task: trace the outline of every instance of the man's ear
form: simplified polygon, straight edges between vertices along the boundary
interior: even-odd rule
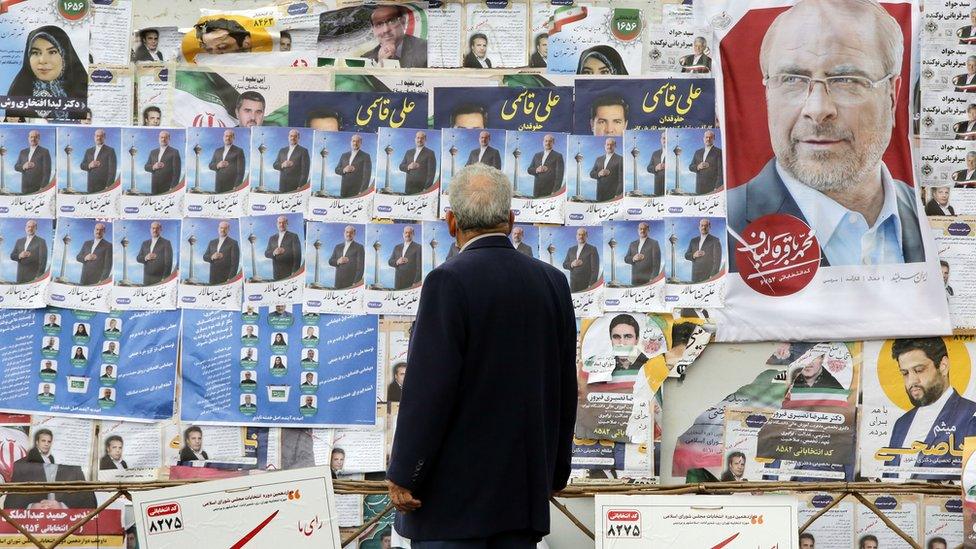
[[[455,216],[451,210],[447,210],[445,219],[448,226],[450,236],[455,239],[457,235],[457,221]]]
[[[506,234],[510,235],[513,229],[515,222],[515,216],[514,212],[510,210],[509,215],[508,226],[506,232]]]
[[[890,87],[891,110],[893,126],[897,123],[896,120],[897,101],[900,91],[902,77],[900,75],[892,77]]]

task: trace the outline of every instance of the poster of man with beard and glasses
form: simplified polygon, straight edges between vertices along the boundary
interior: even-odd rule
[[[913,17],[918,8],[914,1],[802,0],[767,3],[716,1],[704,4],[705,17],[716,24],[718,39],[713,66],[719,91],[719,123],[723,129],[725,181],[727,186],[729,279],[725,307],[714,311],[718,340],[825,339],[946,334],[950,329],[934,242],[929,232],[921,228],[922,208],[913,172],[909,132],[910,84],[913,80]]]
[[[859,438],[859,450],[862,476],[890,482],[905,482],[913,480],[959,480],[962,467],[964,437],[976,435],[976,381],[972,374],[972,355],[976,349],[976,338],[967,336],[950,338],[921,338],[866,342]]]

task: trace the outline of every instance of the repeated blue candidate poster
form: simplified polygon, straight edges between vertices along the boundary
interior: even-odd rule
[[[289,127],[307,127],[323,131],[363,131],[374,133],[381,127],[400,128],[427,128],[428,98],[427,93],[411,92],[348,92],[326,91],[291,91],[289,95]]]
[[[576,79],[575,84],[574,123],[573,133],[614,136],[621,136],[625,130],[638,130],[671,127],[686,127],[699,128],[715,126],[715,85],[712,79],[659,78],[655,79],[629,79],[624,81],[605,79]]]
[[[242,312],[183,310],[184,332],[182,353],[183,375],[181,418],[186,422],[262,426],[370,426],[375,425],[377,316],[302,313],[300,306],[251,309]]]
[[[0,313],[0,410],[4,411],[137,421],[152,421],[170,418],[174,413],[177,349],[180,318],[178,311],[144,311],[107,314],[65,309],[48,308],[35,310],[7,310]]]
[[[434,128],[481,128],[530,131],[572,132],[574,91],[572,87],[548,87],[532,88],[510,87],[450,87],[434,89]]]

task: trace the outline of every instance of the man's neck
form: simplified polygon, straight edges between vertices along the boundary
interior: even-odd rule
[[[507,223],[490,229],[484,229],[463,231],[459,230],[455,237],[457,246],[460,251],[469,241],[482,235],[495,234],[507,237],[511,232],[511,228]]]
[[[885,197],[882,185],[881,171],[877,169],[869,170],[869,174],[849,190],[839,191],[827,191],[823,193],[847,209],[861,214],[869,227],[874,225],[883,206]]]

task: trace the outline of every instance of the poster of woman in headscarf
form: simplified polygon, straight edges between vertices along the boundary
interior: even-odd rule
[[[645,23],[639,9],[625,8],[595,7],[589,6],[565,6],[557,9],[549,28],[547,71],[553,73],[609,76],[640,75],[643,52],[642,35]]]
[[[65,4],[48,0],[29,0],[21,2],[12,2],[0,19],[0,65],[0,104],[7,119],[40,118],[54,120],[81,119],[87,104],[88,85],[87,62],[89,54],[89,2],[76,3],[82,8],[76,11],[68,11],[75,3]]]

